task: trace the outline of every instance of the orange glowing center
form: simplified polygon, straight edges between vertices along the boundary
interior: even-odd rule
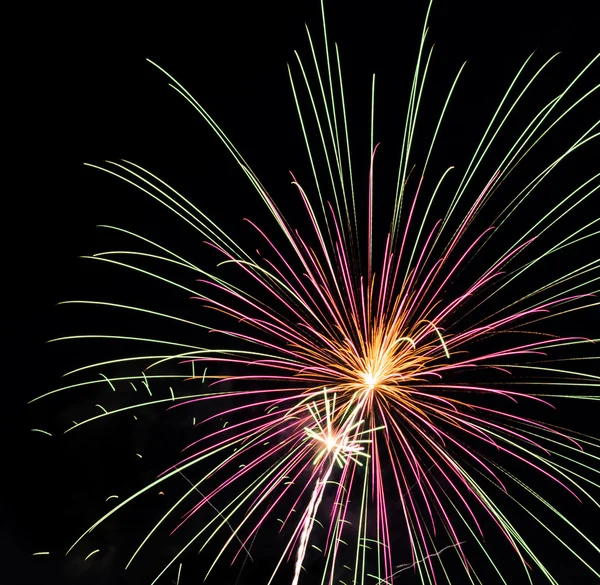
[[[369,373],[365,374],[365,383],[368,387],[369,390],[372,390],[376,384],[376,380],[373,374]]]

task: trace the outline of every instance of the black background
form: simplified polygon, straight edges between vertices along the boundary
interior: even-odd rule
[[[296,48],[308,58],[303,22],[308,22],[316,38],[319,30],[318,2],[268,3],[225,2],[172,4],[155,8],[86,3],[75,8],[56,7],[16,16],[12,22],[14,62],[19,65],[7,92],[17,103],[5,113],[7,125],[18,129],[10,144],[17,181],[5,190],[7,323],[5,343],[16,354],[7,360],[4,486],[6,490],[1,556],[6,555],[0,583],[30,585],[72,583],[145,583],[147,575],[121,572],[124,555],[137,546],[132,525],[146,523],[148,514],[142,507],[111,523],[98,546],[84,545],[73,559],[63,557],[66,548],[96,517],[107,494],[126,489],[162,469],[181,445],[170,446],[169,427],[156,418],[148,420],[145,434],[133,438],[129,428],[116,422],[61,437],[64,422],[77,417],[82,393],[27,406],[29,399],[57,387],[65,370],[89,360],[85,347],[46,345],[45,340],[78,330],[87,310],[54,306],[65,298],[119,298],[119,290],[138,285],[134,279],[101,270],[75,257],[111,248],[110,237],[94,226],[108,223],[142,230],[202,259],[192,233],[181,231],[139,195],[82,164],[123,157],[138,162],[172,184],[233,232],[244,233],[241,218],[265,213],[245,178],[201,119],[167,85],[165,78],[145,61],[148,56],[173,74],[211,113],[274,195],[291,196],[288,170],[309,177],[285,66]],[[598,51],[593,10],[584,2],[553,7],[546,2],[505,2],[495,5],[470,1],[440,2],[432,8],[430,37],[436,44],[429,85],[432,107],[437,107],[460,63],[469,60],[463,86],[448,117],[447,140],[439,146],[439,159],[466,157],[509,80],[525,58],[537,49],[539,62],[559,50],[564,53],[540,85],[540,95],[550,95]],[[329,1],[327,5],[330,38],[340,42],[352,119],[366,138],[371,72],[378,74],[378,140],[382,142],[381,166],[388,160],[385,149],[399,134],[426,3],[350,2]],[[158,455],[136,471],[130,457],[140,446]],[[567,566],[559,569],[559,583],[587,583]],[[181,584],[200,582],[198,578],[185,563]],[[53,428],[53,438],[28,432],[30,427]],[[83,565],[86,553],[105,544],[104,550]],[[31,557],[36,551],[51,551],[51,556]],[[261,583],[259,571],[248,583]],[[591,121],[589,106],[581,115]],[[262,562],[270,562],[265,548]],[[588,430],[592,422],[579,421]]]

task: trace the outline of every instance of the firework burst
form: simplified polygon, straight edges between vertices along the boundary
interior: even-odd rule
[[[370,153],[364,184],[356,179],[339,51],[329,43],[323,16],[323,40],[317,45],[309,34],[312,61],[297,60],[289,75],[312,170],[310,185],[290,176],[305,222],[292,221],[208,112],[183,86],[158,65],[173,87],[202,117],[227,148],[275,222],[275,231],[252,218],[247,220],[260,250],[252,251],[222,230],[195,204],[146,169],[128,160],[92,166],[127,182],[164,206],[196,231],[221,261],[212,272],[146,237],[118,228],[111,228],[145,246],[138,251],[97,253],[93,259],[136,271],[175,287],[213,312],[201,323],[126,303],[92,302],[198,328],[223,341],[198,345],[138,336],[111,336],[161,348],[150,355],[93,363],[69,374],[104,371],[132,364],[144,373],[93,377],[56,390],[134,384],[145,388],[151,399],[91,416],[85,423],[173,401],[171,408],[196,408],[203,413],[197,439],[186,447],[182,458],[154,481],[117,504],[86,531],[73,546],[80,546],[91,532],[125,506],[174,478],[186,477],[191,485],[154,524],[131,557],[131,564],[164,525],[174,534],[203,518],[153,582],[174,568],[188,550],[216,550],[204,573],[211,575],[224,557],[243,564],[259,538],[277,524],[273,546],[279,550],[267,583],[301,583],[309,554],[319,552],[318,576],[306,578],[324,584],[393,584],[409,568],[420,583],[506,582],[507,564],[520,566],[526,579],[535,574],[557,584],[538,543],[529,541],[518,519],[524,515],[597,579],[600,551],[593,538],[569,519],[555,502],[567,497],[597,508],[599,441],[538,418],[567,398],[595,401],[599,377],[585,367],[596,358],[594,339],[561,330],[574,314],[597,315],[598,260],[581,253],[597,244],[597,219],[584,213],[598,197],[599,175],[583,177],[560,201],[531,205],[532,198],[550,182],[556,167],[599,137],[595,119],[517,191],[510,182],[519,164],[578,107],[590,100],[599,86],[585,86],[597,57],[556,95],[544,103],[485,175],[497,138],[551,59],[534,70],[529,58],[515,76],[456,184],[451,183],[451,168],[432,177],[431,163],[461,70],[457,74],[439,111],[424,155],[416,156],[413,146],[431,56],[425,25],[410,95],[391,205],[381,211],[375,195],[376,173],[375,77],[372,84]],[[156,398],[152,389],[166,380],[194,390]],[[145,264],[146,259],[175,267],[192,276],[176,279]],[[501,540],[506,559],[501,563],[485,544],[488,538]],[[566,253],[570,263],[554,262]]]

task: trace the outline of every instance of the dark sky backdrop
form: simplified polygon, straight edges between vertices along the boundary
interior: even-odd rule
[[[306,20],[319,38],[318,1],[283,2],[274,10],[269,3],[230,2],[165,4],[158,8],[134,8],[87,3],[75,8],[54,7],[16,19],[18,56],[24,62],[18,78],[21,133],[17,139],[28,162],[12,200],[18,209],[7,216],[7,231],[19,226],[9,246],[11,280],[26,284],[15,300],[19,309],[6,308],[13,346],[18,349],[16,376],[9,389],[6,498],[0,557],[6,555],[0,574],[0,585],[146,583],[154,556],[168,555],[172,543],[162,537],[143,559],[149,570],[122,574],[123,559],[138,545],[139,527],[151,521],[152,507],[138,506],[113,520],[101,534],[65,560],[63,551],[101,512],[106,495],[125,492],[163,469],[182,445],[172,437],[183,417],[164,417],[160,410],[146,418],[142,432],[116,419],[61,438],[60,431],[90,403],[83,391],[26,408],[24,401],[58,386],[62,372],[90,360],[86,346],[44,346],[46,339],[82,330],[82,321],[121,326],[120,316],[91,317],[86,309],[55,308],[57,301],[74,298],[119,298],[123,291],[143,303],[150,288],[140,281],[75,258],[114,247],[110,236],[93,226],[106,223],[138,229],[202,260],[198,242],[132,189],[82,166],[86,162],[125,158],[146,166],[243,238],[241,217],[265,217],[255,193],[201,118],[168,87],[165,78],[144,60],[148,56],[173,74],[212,114],[274,195],[292,196],[288,170],[309,177],[286,70],[295,48],[309,58],[303,27]],[[455,71],[466,58],[469,62],[448,120],[446,139],[439,148],[440,165],[464,162],[511,76],[529,53],[539,47],[539,61],[559,50],[565,53],[542,81],[540,96],[549,96],[599,49],[588,2],[549,3],[511,0],[493,5],[485,2],[439,0],[432,10],[430,39],[437,43],[423,115],[427,124],[427,106],[437,107]],[[340,42],[352,125],[368,129],[370,73],[378,74],[377,140],[381,140],[381,165],[391,161],[399,131],[426,4],[380,2],[343,2],[327,1],[330,38]],[[566,565],[560,569],[561,584],[586,583]],[[199,582],[191,572],[204,561],[184,562],[183,585]],[[55,437],[27,433],[30,426],[53,429]],[[137,468],[132,452],[154,453]],[[244,583],[260,584],[259,572],[252,568]],[[95,547],[103,550],[85,564],[82,560]],[[31,557],[36,551],[51,551],[50,557]],[[153,306],[174,306],[160,297]],[[589,106],[576,119],[591,118]],[[591,417],[579,421],[589,430]],[[267,548],[260,562],[269,563]]]

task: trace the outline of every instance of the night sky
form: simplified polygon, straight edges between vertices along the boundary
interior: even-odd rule
[[[116,355],[141,352],[134,346],[73,342],[45,344],[49,338],[99,331],[176,337],[181,331],[160,323],[158,332],[122,313],[55,304],[63,300],[92,298],[117,302],[130,302],[200,320],[195,306],[183,295],[138,276],[77,257],[128,245],[125,240],[95,225],[110,224],[140,232],[200,263],[215,264],[215,258],[195,235],[134,189],[82,164],[127,158],[147,168],[179,190],[242,242],[252,242],[244,217],[268,221],[263,204],[216,137],[192,108],[168,87],[166,78],[144,59],[150,58],[180,81],[213,116],[284,209],[293,209],[289,170],[308,181],[309,173],[286,68],[296,50],[309,59],[304,23],[320,38],[318,0],[292,1],[273,9],[269,3],[230,2],[165,4],[159,9],[86,4],[70,9],[55,7],[15,19],[17,59],[22,63],[14,83],[20,131],[16,138],[19,187],[11,193],[4,230],[14,232],[7,245],[9,291],[7,339],[16,355],[7,361],[5,469],[0,585],[148,584],[193,529],[194,518],[180,541],[163,530],[126,574],[123,566],[151,526],[186,487],[184,479],[151,494],[112,518],[65,558],[65,550],[111,505],[104,500],[111,494],[126,495],[152,481],[196,436],[190,420],[203,412],[154,408],[132,421],[130,415],[104,419],[62,436],[71,421],[88,417],[99,400],[108,408],[119,408],[119,399],[103,388],[93,392],[79,389],[29,405],[26,401],[60,386],[63,372]],[[427,112],[438,112],[456,71],[465,59],[469,62],[448,114],[431,172],[439,174],[449,165],[464,166],[511,77],[534,49],[538,65],[557,51],[564,52],[536,86],[517,122],[543,104],[599,50],[593,11],[586,2],[569,2],[552,11],[547,2],[510,0],[494,6],[485,2],[438,0],[431,11],[429,39],[436,44],[422,109],[423,127],[430,128]],[[380,143],[380,193],[394,177],[394,164],[426,3],[387,3],[332,1],[327,2],[329,37],[340,43],[351,126],[367,157],[371,73],[377,73],[376,141]],[[261,585],[274,560],[269,530],[258,537],[243,573],[224,562],[207,584]],[[598,117],[589,104],[526,163],[547,164],[561,141]],[[595,412],[578,404],[566,407],[553,421],[598,436]],[[600,541],[598,508],[565,502],[565,510],[596,543]],[[555,557],[550,540],[547,554],[561,585],[595,583],[571,561]],[[593,172],[599,147],[589,148],[541,196],[552,197],[567,188],[570,172]],[[206,555],[184,557],[181,585],[201,583],[211,548]],[[584,335],[597,335],[597,324],[575,316],[567,325]],[[523,573],[506,572],[509,585],[521,585]],[[588,89],[599,78],[597,65],[584,84]],[[412,585],[418,578],[407,571],[400,583]],[[175,583],[176,571],[170,571],[159,583]],[[33,427],[52,431],[52,437],[28,431]],[[321,583],[317,572],[302,583]],[[504,546],[492,537],[489,548]],[[543,536],[531,526],[531,539]],[[498,154],[508,145],[499,138]],[[533,584],[546,582],[536,573]],[[101,552],[84,560],[96,548]],[[51,555],[31,556],[45,550]]]

